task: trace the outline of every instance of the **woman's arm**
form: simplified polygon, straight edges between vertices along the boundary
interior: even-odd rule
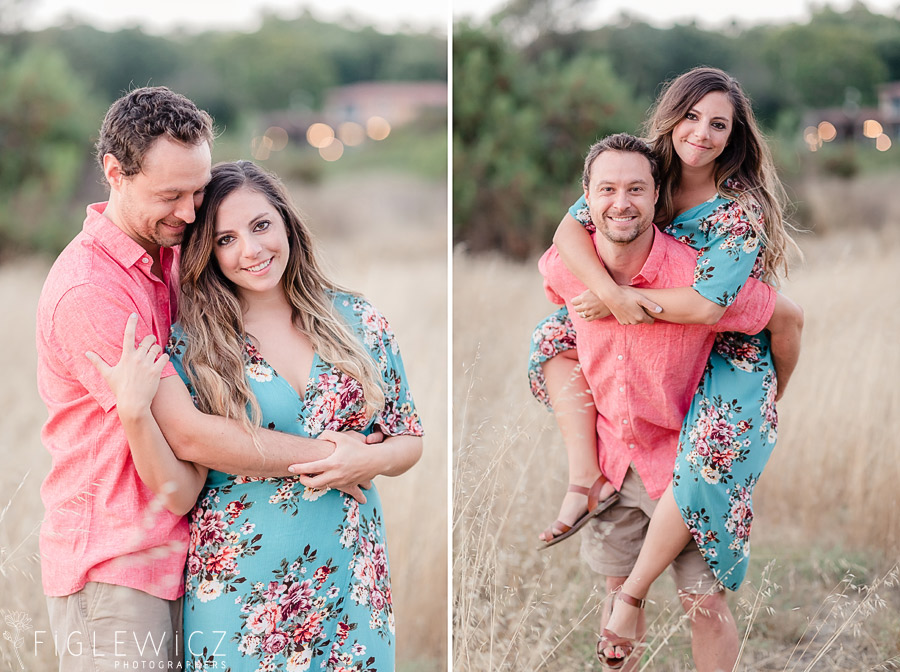
[[[138,475],[148,488],[158,496],[166,509],[178,515],[185,515],[193,507],[206,479],[207,468],[180,460],[172,452],[149,408],[159,386],[161,372],[169,359],[151,334],[135,347],[137,316],[132,313],[126,324],[122,354],[118,363],[111,367],[92,351],[85,354],[99,371],[117,398],[117,411],[127,439]]]
[[[661,308],[661,312],[653,312],[651,317],[678,324],[716,324],[727,309],[720,303],[731,303],[724,298],[733,299],[750,275],[758,254],[758,245],[752,245],[755,235],[742,206],[736,201],[714,211],[711,229],[715,234],[705,242],[697,263],[702,272],[693,286],[663,289],[639,289],[620,287],[629,290],[633,301],[642,296]],[[557,235],[564,235],[565,250],[557,241],[560,256],[569,269],[596,294],[607,291],[607,296],[614,296],[614,292],[606,286],[596,286],[591,283],[597,281],[594,275],[582,277],[574,268],[574,264],[585,265],[584,243],[578,257],[572,257],[576,242],[582,237],[588,240],[586,245],[590,245],[590,236],[570,214],[560,225]],[[584,317],[589,320],[602,318],[610,314],[610,310],[591,294],[585,293],[572,301],[572,306],[576,311],[586,313]],[[705,298],[723,296],[721,302]],[[704,288],[702,294],[693,287],[700,287]],[[720,225],[719,219],[723,220],[728,226]],[[607,282],[615,284],[607,274]],[[720,269],[715,273],[709,271],[714,268]],[[595,265],[602,267],[595,259]]]
[[[597,255],[590,233],[568,212],[559,225],[553,240],[564,264],[590,290],[572,300],[572,306],[589,321],[606,317],[611,314],[622,324],[652,323],[655,318],[675,323],[688,324],[715,324],[725,312],[725,308],[707,299],[690,287],[663,289],[637,289],[617,285],[604,268]]]
[[[704,297],[691,287],[684,287],[660,289],[635,288],[625,287],[634,294],[646,298],[652,304],[657,305],[662,309],[644,322],[652,322],[654,318],[673,323],[686,324],[716,324],[727,309]],[[613,313],[589,290],[581,295],[572,299],[572,307],[588,321],[606,317]],[[625,324],[637,323],[636,322],[619,322]]]
[[[418,461],[422,453],[422,437],[409,435],[386,436],[381,444],[367,445],[354,440],[342,433],[325,430],[318,438],[333,442],[335,446],[334,452],[327,458],[316,461],[291,465],[289,469],[292,473],[301,474],[300,481],[306,486],[318,488],[330,487],[342,490],[357,485],[367,488],[370,484],[371,479],[378,475],[396,476],[405,472]]]
[[[256,432],[256,445],[253,436],[239,420],[205,413],[196,408],[184,383],[179,376],[171,376],[162,380],[152,404],[152,412],[169,444],[179,459],[200,464],[224,473],[258,477],[285,477],[291,475],[287,468],[290,464],[303,460],[323,459],[333,451],[333,445],[329,442],[262,428]]]
[[[591,317],[585,319],[596,319],[612,314],[622,324],[651,323],[658,308],[650,298],[632,288],[620,286],[612,279],[600,261],[590,235],[580,222],[567,212],[561,222],[553,238],[561,259],[570,272],[590,290],[581,296],[572,305],[578,310],[586,310]]]
[[[642,288],[635,290],[657,304],[663,309],[655,315],[656,319],[679,324],[716,324],[725,312],[726,308],[704,297],[691,287],[686,287],[659,289],[650,289]]]
[[[774,311],[766,327],[771,337],[771,350],[777,378],[776,401],[782,397],[799,358],[802,332],[804,317],[802,308],[787,297],[779,293],[777,297]]]

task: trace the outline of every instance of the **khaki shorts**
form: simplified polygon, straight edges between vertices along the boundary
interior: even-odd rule
[[[640,478],[632,465],[628,470],[619,494],[620,498],[617,503],[590,522],[580,533],[582,557],[592,570],[607,577],[627,577],[633,569],[645,537],[651,516],[658,502],[650,498]],[[692,539],[671,565],[677,589],[695,595],[717,592],[722,590],[695,543]]]
[[[132,588],[104,583],[88,582],[79,592],[63,597],[47,597],[51,631],[49,640],[40,645],[55,647],[60,663],[59,672],[93,672],[134,669],[183,670],[182,613],[182,600],[164,600]]]

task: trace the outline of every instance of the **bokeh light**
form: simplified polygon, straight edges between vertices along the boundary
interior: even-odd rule
[[[891,138],[883,133],[876,138],[876,149],[883,152],[887,151],[891,148],[892,144]]]
[[[863,133],[866,137],[874,139],[883,134],[883,126],[876,120],[869,119],[864,121],[863,126]]]
[[[327,124],[317,122],[311,125],[307,130],[306,135],[308,143],[312,146],[321,149],[330,145],[335,138],[334,130]]]
[[[343,155],[344,147],[343,143],[335,137],[327,146],[319,148],[319,153],[324,160],[329,161],[337,161]]]
[[[338,128],[337,137],[347,146],[357,146],[361,144],[365,141],[366,135],[365,129],[359,124],[354,122],[343,122]]]
[[[391,131],[391,126],[387,120],[378,116],[373,116],[366,122],[366,132],[371,139],[378,141],[383,140],[388,137]]]
[[[260,161],[265,161],[270,157],[273,145],[273,140],[266,135],[254,137],[251,142],[251,153],[254,159]]]
[[[803,137],[811,152],[812,151],[816,151],[821,144],[821,140],[818,127],[809,126],[804,129]]]
[[[826,120],[819,123],[817,130],[818,136],[823,142],[832,142],[836,137],[837,131],[834,125]]]
[[[268,128],[263,136],[271,139],[271,151],[280,151],[286,148],[288,141],[288,134],[286,130],[280,127],[274,126]]]

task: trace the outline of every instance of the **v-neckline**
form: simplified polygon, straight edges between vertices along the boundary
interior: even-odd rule
[[[257,346],[254,345],[248,336],[244,337],[245,347],[252,348],[253,352],[258,360],[271,370],[274,376],[279,379],[292,390],[295,396],[301,401],[305,401],[309,388],[313,381],[318,357],[317,351],[313,350],[311,362],[306,381],[301,394],[287,378],[278,373],[277,369],[267,361]]]
[[[708,199],[686,209],[675,216],[672,221],[673,224],[683,218],[690,219],[684,216],[693,211],[714,202],[721,198],[720,194],[717,192]]]

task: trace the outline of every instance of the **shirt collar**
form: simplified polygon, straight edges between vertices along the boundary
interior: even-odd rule
[[[87,215],[83,227],[84,232],[99,242],[110,254],[113,258],[129,267],[138,263],[143,257],[148,256],[147,251],[138,243],[131,238],[113,222],[103,214],[107,206],[107,202],[101,202],[87,205]],[[169,268],[173,254],[171,249],[162,247],[160,251],[163,268]]]
[[[658,230],[656,226],[652,224],[653,228],[654,238],[649,254],[640,271],[632,280],[630,284],[634,286],[653,284],[664,265],[668,250],[668,242],[674,239]]]

